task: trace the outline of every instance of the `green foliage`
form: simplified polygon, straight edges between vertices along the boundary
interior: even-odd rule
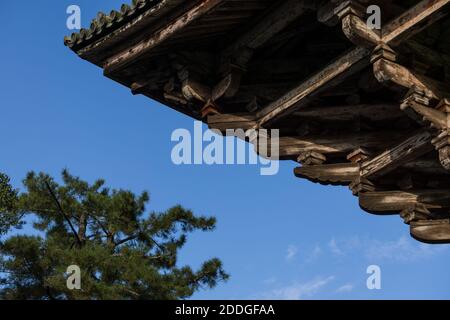
[[[16,226],[16,227],[20,225],[20,220],[21,216],[18,210],[17,205],[18,198],[17,195],[17,191],[12,189],[9,178],[5,174],[0,173],[0,236],[8,232],[10,228]]]
[[[186,244],[187,234],[196,230],[207,231],[214,230],[216,222],[214,218],[197,217],[190,211],[178,206],[161,213],[145,213],[149,195],[145,192],[139,195],[125,190],[112,190],[104,186],[104,180],[98,180],[91,185],[63,171],[62,176],[63,184],[59,185],[49,175],[29,173],[24,181],[26,192],[18,196],[13,191],[10,200],[17,205],[15,210],[34,214],[37,219],[33,227],[45,236],[39,237],[21,235],[8,238],[0,247],[0,298],[7,299],[186,299],[203,287],[211,288],[228,278],[219,259],[208,260],[196,272],[188,266],[179,267],[177,263],[178,251]],[[81,268],[82,290],[71,290],[67,289],[65,273],[69,265],[77,265]]]

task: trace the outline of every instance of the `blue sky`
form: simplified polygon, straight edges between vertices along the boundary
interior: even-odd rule
[[[63,45],[63,36],[70,33],[66,28],[66,7],[72,3],[81,6],[84,27],[98,11],[120,7],[121,1],[112,0],[106,1],[78,0],[74,2],[42,0],[38,1],[5,1],[0,12],[1,22],[0,131],[2,147],[0,170],[10,175],[15,186],[20,188],[22,179],[28,170],[45,171],[57,177],[64,167],[88,181],[103,176],[111,186],[136,191],[149,190],[152,198],[150,210],[162,210],[179,203],[199,214],[212,215],[218,217],[218,227],[214,232],[192,234],[179,261],[197,267],[204,260],[216,256],[222,259],[232,279],[212,290],[201,291],[193,297],[199,299],[420,299],[450,299],[449,246],[435,246],[420,244],[410,238],[408,229],[398,216],[388,217],[372,216],[360,210],[356,200],[346,188],[324,187],[293,177],[294,162],[282,162],[278,176],[261,176],[257,166],[175,166],[169,157],[174,143],[170,142],[171,133],[178,128],[193,129],[193,120],[146,98],[132,95],[129,90],[103,77],[100,69],[80,59]],[[366,267],[376,264],[382,269],[382,290],[368,290],[366,286]]]

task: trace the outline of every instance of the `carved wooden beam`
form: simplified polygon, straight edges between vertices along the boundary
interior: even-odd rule
[[[365,7],[356,1],[349,0],[341,3],[334,11],[341,21],[342,23],[342,29],[347,38],[357,45],[370,48],[377,44],[381,41],[381,33],[376,30],[370,29],[365,21],[363,21],[365,14]]]
[[[412,237],[417,240],[422,242],[429,243],[450,243],[450,219],[440,219],[438,220],[423,220],[411,222],[410,227],[410,232]]]
[[[441,133],[437,138],[433,139],[433,141],[432,142],[438,151],[439,155],[439,158],[442,165],[446,170],[450,170],[450,134],[449,130],[446,130]]]
[[[407,112],[409,108],[422,117],[424,121],[431,122],[432,126],[438,129],[438,135],[432,140],[432,144],[436,147],[442,165],[445,169],[450,170],[450,100],[444,99],[440,102],[436,108],[429,107],[429,100],[419,92],[413,90],[403,102],[401,108]]]
[[[186,79],[182,80],[182,92],[185,98],[189,101],[193,100],[197,100],[201,101],[205,103],[211,99],[211,89],[207,86],[191,78],[192,77],[187,77]]]
[[[303,153],[312,151],[327,156],[331,155],[336,156],[345,156],[361,146],[368,148],[381,148],[387,143],[401,139],[404,137],[404,133],[401,134],[397,132],[375,132],[373,133],[350,134],[340,135],[333,135],[325,136],[309,135],[298,137],[281,137],[279,144],[281,158],[297,158],[297,156]]]
[[[368,62],[363,60],[367,57],[369,53],[367,49],[358,47],[346,53],[325,68],[308,79],[282,97],[258,112],[258,125],[262,126],[275,119],[294,111],[310,100],[307,100],[321,91],[333,85],[354,73],[362,69]]]
[[[367,178],[374,178],[387,173],[406,163],[419,157],[433,150],[433,146],[431,144],[432,135],[426,131],[422,131],[412,136],[396,146],[382,153],[376,157],[368,161],[364,162],[361,166],[361,176]]]
[[[376,48],[371,60],[373,64],[374,74],[378,81],[390,85],[392,83],[408,89],[420,90],[424,92],[426,96],[439,100],[444,96],[441,89],[442,85],[437,84],[437,82],[422,75],[413,72],[395,62],[396,60],[395,52],[384,43]]]
[[[317,182],[326,185],[348,185],[358,177],[359,173],[359,165],[351,163],[344,163],[340,164],[333,164],[311,165],[306,165],[294,169],[294,174],[298,177],[307,179],[313,182]]]
[[[304,151],[306,152],[301,152],[296,161],[300,163],[304,166],[310,166],[319,165],[323,164],[326,160],[326,156],[318,152],[314,151]]]
[[[414,113],[409,113],[412,118],[418,118],[414,116],[416,115],[420,116],[420,120],[424,121],[431,122],[432,126],[440,130],[444,130],[448,128],[447,119],[447,113],[439,110],[435,108],[430,107],[430,99],[426,97],[424,92],[421,92],[416,89],[411,91],[403,101],[400,108],[408,113],[410,110]]]
[[[396,45],[416,34],[447,14],[443,7],[450,3],[450,0],[424,0],[413,7],[385,26],[382,30],[382,42],[392,45]]]
[[[104,71],[105,75],[111,74],[117,70],[136,61],[152,49],[178,32],[206,14],[213,9],[225,2],[225,0],[203,0],[183,14],[177,19],[171,21],[164,27],[155,33],[139,42],[131,47],[126,49],[107,60],[104,65]]]
[[[211,98],[214,102],[221,98],[229,98],[235,96],[239,89],[242,77],[244,70],[236,65],[231,65],[227,74],[212,90],[211,94]]]
[[[353,0],[349,0],[341,3],[334,9],[334,13],[341,19],[344,33],[354,44],[369,47],[373,47],[381,43],[393,46],[397,45],[408,38],[419,32],[447,14],[447,12],[442,8],[448,4],[450,0],[424,0],[419,3],[383,27],[381,34],[368,28],[367,23],[363,20],[365,13],[365,7],[357,1]],[[329,20],[329,16],[325,15]]]
[[[279,137],[280,158],[297,158],[301,153],[313,151],[325,155],[340,155],[345,156],[362,146],[369,149],[376,148],[381,148],[387,144],[395,141],[399,141],[404,138],[405,133],[394,131],[389,131],[385,132],[378,132],[354,134],[324,135],[319,135],[291,136]],[[217,114],[208,116],[207,123],[211,129],[217,129],[224,133],[228,129],[232,130],[241,129],[244,131],[254,128],[256,123],[256,115],[247,113],[240,113],[238,114]]]
[[[396,214],[403,210],[407,209],[416,204],[419,203],[423,204],[428,210],[435,209],[448,209],[450,206],[450,189],[446,189],[440,190],[421,190],[399,191],[383,191],[367,192],[359,194],[359,204],[366,211],[377,214]]]

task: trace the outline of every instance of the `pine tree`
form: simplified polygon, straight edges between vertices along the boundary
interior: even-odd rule
[[[102,179],[91,184],[71,175],[66,169],[62,174],[62,186],[47,174],[30,172],[24,181],[25,192],[19,195],[9,187],[9,181],[4,175],[1,180],[0,222],[4,232],[10,227],[19,223],[17,219],[24,213],[35,216],[33,227],[38,235],[12,235],[0,244],[0,299],[185,299],[204,287],[214,288],[220,281],[227,281],[228,275],[223,271],[221,260],[213,259],[205,262],[198,271],[193,271],[189,266],[179,267],[177,261],[178,251],[185,245],[188,233],[198,230],[209,231],[215,229],[216,219],[208,217],[197,217],[190,211],[178,206],[161,213],[145,213],[150,196],[145,192],[138,196],[129,191],[108,189]],[[69,290],[67,284],[67,268],[73,265],[79,266],[81,271],[81,290]]]
[[[16,227],[20,226],[20,220],[21,216],[16,207],[18,198],[17,195],[17,191],[12,188],[10,184],[10,179],[4,174],[0,173],[0,236],[7,233],[10,228],[15,226]]]

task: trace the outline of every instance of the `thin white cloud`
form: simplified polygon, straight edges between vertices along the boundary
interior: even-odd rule
[[[336,238],[332,238],[328,244],[328,246],[333,254],[338,255],[343,255],[343,253],[342,251],[337,244],[337,243],[335,239]]]
[[[397,239],[384,241],[375,239],[355,237],[337,240],[333,237],[329,242],[328,246],[331,252],[336,255],[342,255],[359,253],[369,261],[385,261],[408,262],[429,258],[439,253],[447,250],[450,246],[443,245],[437,246],[420,243],[413,239],[404,235]]]
[[[286,259],[287,261],[291,261],[298,253],[298,248],[295,246],[294,245],[290,245],[287,250]]]
[[[263,299],[286,300],[299,300],[305,298],[312,297],[333,280],[334,280],[334,276],[330,276],[326,278],[319,277],[311,281],[304,283],[295,283],[291,285],[273,290],[267,293],[263,294]]]
[[[446,250],[447,246],[436,246],[419,243],[405,236],[401,236],[398,240],[392,241],[373,241],[365,248],[365,255],[367,259],[386,260],[390,260],[402,262],[409,262],[431,257],[444,250]]]
[[[340,287],[336,290],[336,293],[347,293],[353,291],[354,287],[354,285],[350,284],[346,284]]]

